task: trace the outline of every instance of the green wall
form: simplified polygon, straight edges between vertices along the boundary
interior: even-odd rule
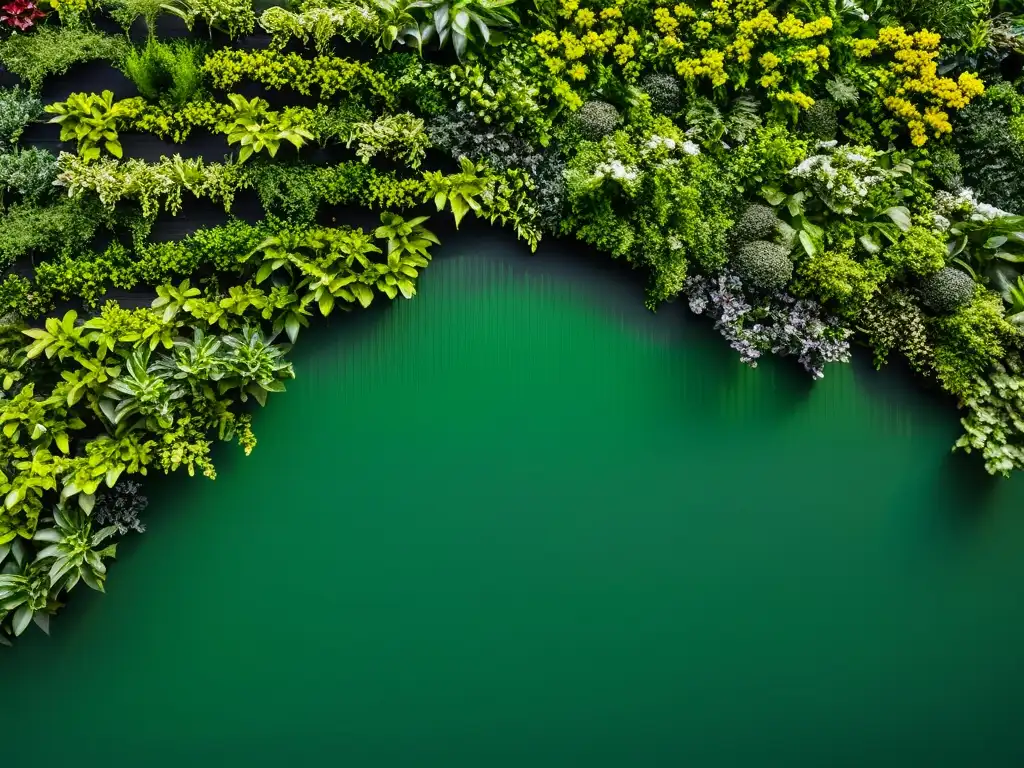
[[[175,477],[150,483],[149,532],[124,544],[106,596],[78,593],[48,639],[36,634],[0,657],[5,765],[151,766],[312,765],[513,768],[557,766],[911,766],[983,768],[1024,765],[1024,481],[990,481],[975,458],[949,454],[958,426],[954,412],[896,372],[875,373],[866,364],[830,368],[824,381],[810,385],[792,363],[773,361],[746,370],[705,323],[676,306],[646,314],[638,283],[551,244],[531,258],[501,234],[455,240],[425,274],[417,300],[339,319],[299,340],[296,381],[255,418],[260,445],[249,459],[233,448],[218,450],[218,481]]]

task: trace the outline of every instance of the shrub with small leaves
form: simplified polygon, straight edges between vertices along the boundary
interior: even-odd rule
[[[928,339],[924,313],[913,296],[905,290],[889,290],[881,293],[868,303],[858,318],[858,323],[874,353],[874,362],[877,369],[887,363],[890,353],[894,351],[902,353],[914,369],[923,373],[931,370],[935,351]]]
[[[603,101],[590,101],[583,105],[576,113],[573,118],[573,122],[579,134],[583,139],[596,141],[615,131],[621,120],[618,110],[612,105]]]
[[[733,258],[733,267],[745,286],[758,291],[767,292],[782,290],[793,276],[793,263],[785,247],[768,241],[758,240],[747,243],[738,249]]]
[[[643,78],[640,83],[640,89],[650,97],[652,107],[655,112],[673,114],[679,111],[681,107],[681,91],[679,83],[675,76],[668,74],[652,74]]]
[[[953,312],[969,303],[974,295],[975,283],[973,279],[964,272],[953,267],[946,267],[922,280],[920,287],[921,294],[924,304],[934,311],[941,314],[948,314]]]

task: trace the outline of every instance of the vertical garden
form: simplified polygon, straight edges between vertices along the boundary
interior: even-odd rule
[[[622,260],[642,273],[650,311],[673,300],[704,316],[745,364],[776,354],[814,380],[859,354],[881,367],[899,358],[917,374],[919,390],[940,392],[963,425],[953,449],[975,454],[978,473],[1009,476],[1024,465],[1024,77],[1024,7],[1014,0],[849,0],[662,2],[639,0],[308,0],[276,5],[230,0],[12,0],[0,6],[0,462],[0,644],[40,627],[82,586],[102,590],[120,537],[141,528],[142,475],[177,472],[215,477],[210,448],[219,439],[253,450],[252,413],[295,376],[288,355],[321,317],[416,296],[418,279],[442,239],[471,219],[503,228],[535,250],[542,238],[575,238],[597,255]]]

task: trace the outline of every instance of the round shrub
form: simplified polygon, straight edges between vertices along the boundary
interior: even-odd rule
[[[681,108],[681,91],[678,81],[672,74],[652,74],[641,79],[640,89],[650,97],[653,110],[660,113],[675,113]]]
[[[937,313],[945,314],[952,313],[969,303],[973,297],[975,288],[975,282],[971,277],[962,271],[952,267],[946,267],[923,279],[920,286],[923,303]]]
[[[801,128],[817,141],[830,141],[835,139],[838,131],[838,107],[831,99],[819,99],[801,115]]]
[[[620,121],[619,111],[609,103],[601,101],[590,101],[583,105],[575,114],[574,121],[580,136],[584,139],[595,141],[615,131]]]
[[[791,280],[794,266],[786,248],[775,243],[758,239],[741,246],[736,252],[733,258],[734,269],[746,287],[763,292],[771,292],[781,290]]]
[[[781,221],[771,207],[762,204],[752,203],[746,208],[734,225],[731,234],[735,243],[742,243],[757,240],[770,240],[776,237],[780,229]]]

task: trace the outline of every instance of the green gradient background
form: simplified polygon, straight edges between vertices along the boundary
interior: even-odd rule
[[[988,481],[975,458],[949,455],[958,427],[954,413],[893,373],[876,374],[862,365],[834,367],[812,387],[790,363],[772,361],[746,370],[703,321],[688,320],[681,306],[646,315],[637,284],[611,272],[584,268],[552,244],[531,260],[503,236],[460,239],[426,272],[418,300],[335,321],[305,337],[296,351],[297,380],[255,418],[260,445],[248,460],[236,448],[218,450],[219,480],[154,480],[147,534],[124,545],[106,597],[78,593],[48,639],[36,633],[0,659],[3,765],[153,766],[312,765],[513,768],[557,766],[912,766],[982,768],[1024,765],[1024,483]]]

